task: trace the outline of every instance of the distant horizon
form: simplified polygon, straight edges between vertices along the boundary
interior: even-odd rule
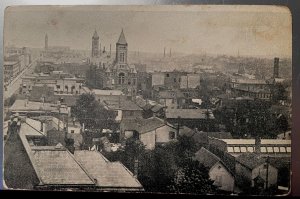
[[[187,56],[191,55],[196,56],[205,56],[216,57],[223,56],[232,57],[239,58],[237,57],[244,58],[259,58],[270,59],[274,59],[275,55],[273,58],[272,56],[260,55],[255,56],[253,55],[241,55],[223,54],[217,54],[202,52],[204,53],[192,53],[180,52],[174,51],[176,52],[172,52],[172,55],[182,55]],[[129,50],[128,52],[129,54],[133,53],[137,53],[150,54],[161,55],[163,58],[163,52],[136,51],[133,51]],[[21,48],[26,47],[32,49],[44,50],[44,48],[42,47],[23,46],[16,46],[12,45],[14,46],[4,46],[4,49],[10,47]],[[92,51],[88,49],[76,49],[70,48],[71,52],[72,50],[77,51],[84,51],[88,53]],[[275,56],[283,59],[292,59],[292,57],[290,56]],[[49,45],[48,47],[71,47],[69,46],[63,46],[65,45],[59,46],[53,46]],[[169,56],[169,52],[165,54],[167,59]],[[117,52],[114,50],[112,50],[112,52]],[[172,58],[176,58],[174,57],[172,56]],[[105,50],[108,51],[110,50]]]
[[[129,51],[137,51],[151,53],[163,53],[164,46],[168,55],[170,47],[173,52],[188,54],[222,54],[230,56],[234,56],[271,57],[291,57],[291,46],[292,40],[290,12],[283,7],[271,6],[198,6],[193,6],[71,6],[31,6],[9,7],[5,10],[4,31],[4,45],[29,46],[40,48],[44,47],[44,38],[47,33],[49,46],[68,46],[73,49],[84,50],[91,50],[92,34],[97,30],[102,47],[112,45],[112,51],[123,28],[128,45]]]

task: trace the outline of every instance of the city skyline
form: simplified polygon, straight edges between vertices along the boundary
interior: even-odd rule
[[[271,6],[251,6],[247,8],[242,6],[218,6],[214,7],[204,6],[184,6],[166,7],[120,6],[115,7],[107,6],[99,6],[93,7],[85,6],[80,8],[67,6],[59,8],[54,7],[43,9],[39,6],[29,8],[15,7],[6,10],[6,16],[4,37],[5,45],[26,46],[40,48],[44,47],[44,36],[48,33],[49,41],[49,46],[69,46],[73,49],[91,50],[91,38],[95,30],[97,30],[102,48],[111,44],[113,52],[122,27],[129,44],[129,51],[136,51],[154,53],[163,53],[164,48],[173,52],[189,54],[223,54],[230,55],[271,57],[275,56],[286,57],[291,57],[291,16],[286,8]]]

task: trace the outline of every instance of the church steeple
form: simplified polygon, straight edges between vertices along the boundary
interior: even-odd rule
[[[123,30],[122,28],[122,30],[118,40],[117,44],[120,44],[127,45],[127,40],[126,42],[125,36]]]
[[[122,28],[122,30],[118,40],[116,44],[116,63],[122,64],[126,64],[127,62],[127,55],[128,45],[126,40],[125,37],[123,30]]]
[[[99,37],[96,30],[95,31],[93,37],[93,39],[99,39]]]
[[[96,30],[95,31],[92,38],[92,57],[98,57],[99,55],[99,37]]]

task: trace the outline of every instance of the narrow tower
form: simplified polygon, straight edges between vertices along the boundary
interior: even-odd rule
[[[92,38],[92,57],[98,57],[99,55],[99,37],[96,30],[95,30],[94,34]]]
[[[46,33],[45,38],[45,50],[48,50],[48,35]]]
[[[122,31],[120,35],[117,43],[116,44],[116,63],[121,64],[126,64],[127,62],[127,55],[128,45],[126,40],[125,37],[123,30],[122,28]]]

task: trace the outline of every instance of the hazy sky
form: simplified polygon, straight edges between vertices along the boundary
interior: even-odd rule
[[[113,50],[123,27],[130,51],[163,52],[163,48],[172,48],[172,52],[182,52],[198,54],[203,52],[216,54],[241,55],[291,57],[292,46],[291,19],[290,12],[285,7],[271,6],[158,6],[137,6],[133,7],[127,6],[82,6],[48,7],[37,6],[33,7],[11,7],[6,9],[5,16],[4,39],[5,46],[9,45],[35,47],[44,47],[44,37],[47,32],[50,46],[69,46],[74,49],[91,50],[91,38],[96,28],[102,44],[108,49],[111,43]]]

